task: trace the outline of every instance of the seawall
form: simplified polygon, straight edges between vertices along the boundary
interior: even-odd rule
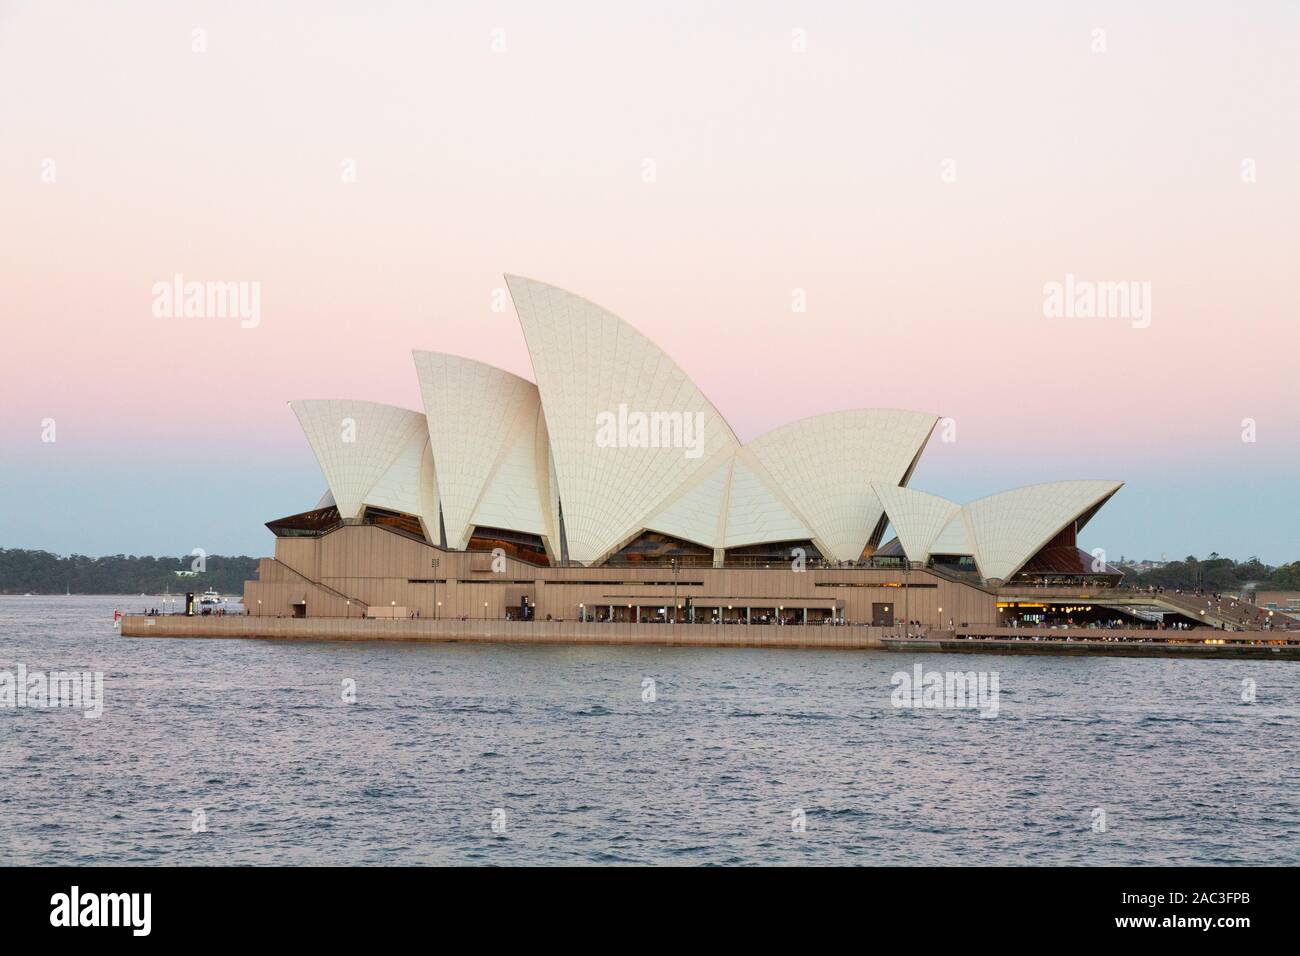
[[[900,638],[897,629],[862,626],[695,625],[515,621],[471,619],[295,618],[259,616],[127,616],[122,618],[121,632],[124,637],[209,639],[218,638],[319,641],[378,641],[504,643],[555,645],[631,645],[863,650],[876,649],[910,652],[1132,656],[1142,657],[1300,660],[1300,643],[1282,643],[1300,639],[1300,634],[1249,632],[1230,634],[1208,628],[1186,633],[1211,636],[1221,643],[1206,643],[1175,632],[1111,632],[1111,640],[1096,640],[1096,631],[1071,632],[1068,642],[1063,631],[1045,632],[1039,640],[1023,633],[1012,639],[1000,628],[973,629],[968,637],[964,632],[936,631],[922,637]]]
[[[1196,659],[1239,659],[1300,660],[1300,645],[1256,644],[1241,642],[1218,644],[1192,643],[1164,643],[1146,640],[1100,640],[956,639],[931,638],[900,639],[891,637],[883,641],[885,648],[892,651],[1009,655],[1109,656]]]
[[[320,641],[389,641],[560,644],[760,647],[855,649],[882,648],[884,635],[893,633],[892,629],[856,626],[688,625],[485,620],[332,618],[289,618],[258,616],[156,616],[128,615],[121,620],[121,635],[128,637],[190,638],[231,638]]]

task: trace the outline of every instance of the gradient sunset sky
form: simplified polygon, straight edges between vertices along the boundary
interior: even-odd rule
[[[1086,529],[1080,543],[1115,558],[1222,554],[1277,563],[1300,557],[1300,3],[806,3],[583,3],[17,3],[0,5],[0,546],[95,554],[272,553],[266,520],[311,508],[326,484],[286,402],[295,398],[361,398],[421,409],[411,349],[457,353],[533,377],[515,312],[491,310],[506,271],[569,288],[620,315],[673,355],[747,441],[784,422],[845,407],[910,407],[953,418],[957,441],[933,439],[909,485],[963,501],[1034,481],[1115,477],[1127,483]],[[260,282],[262,322],[154,317],[151,287],[179,273],[188,279]],[[1078,280],[1150,282],[1152,319],[1045,317],[1044,283]],[[792,311],[794,289],[806,290],[807,312]]]

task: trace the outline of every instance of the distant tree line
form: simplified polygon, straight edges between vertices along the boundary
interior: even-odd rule
[[[75,594],[148,594],[200,592],[210,588],[224,594],[242,594],[244,582],[256,578],[257,557],[207,555],[204,570],[192,576],[179,576],[176,572],[191,571],[195,558],[114,555],[95,557],[74,554],[64,557],[46,551],[19,549],[0,549],[0,594],[61,594],[68,590]]]
[[[1241,563],[1212,552],[1207,559],[1201,560],[1189,555],[1184,560],[1168,562],[1161,567],[1140,571],[1120,561],[1119,567],[1125,571],[1124,583],[1141,586],[1154,585],[1168,588],[1199,589],[1215,592],[1236,592],[1249,585],[1260,591],[1275,591],[1300,590],[1300,560],[1276,567],[1264,564],[1255,556]]]

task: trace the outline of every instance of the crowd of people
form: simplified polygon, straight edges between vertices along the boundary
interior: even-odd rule
[[[1194,626],[1186,622],[1145,622],[1116,618],[1088,622],[1076,621],[1072,618],[1067,618],[1063,621],[1050,622],[1046,621],[1024,621],[1014,618],[1007,626],[1016,629],[1046,630],[1071,628],[1082,629],[1121,630],[1187,630]]]

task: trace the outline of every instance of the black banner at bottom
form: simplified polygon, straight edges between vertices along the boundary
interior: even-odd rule
[[[1217,945],[1280,938],[1295,914],[1286,888],[1294,882],[1294,869],[936,869],[623,869],[61,868],[0,869],[7,943],[33,937],[74,942],[258,942],[283,939],[297,944],[396,941],[432,928],[497,937],[503,931],[562,933],[566,940],[603,939],[620,924],[648,941],[665,928],[691,925],[694,941],[765,939],[775,926],[815,937],[846,932],[863,941],[904,931],[919,944],[931,933],[938,944],[1038,932],[1045,941],[1135,937],[1147,943],[1200,937]]]

